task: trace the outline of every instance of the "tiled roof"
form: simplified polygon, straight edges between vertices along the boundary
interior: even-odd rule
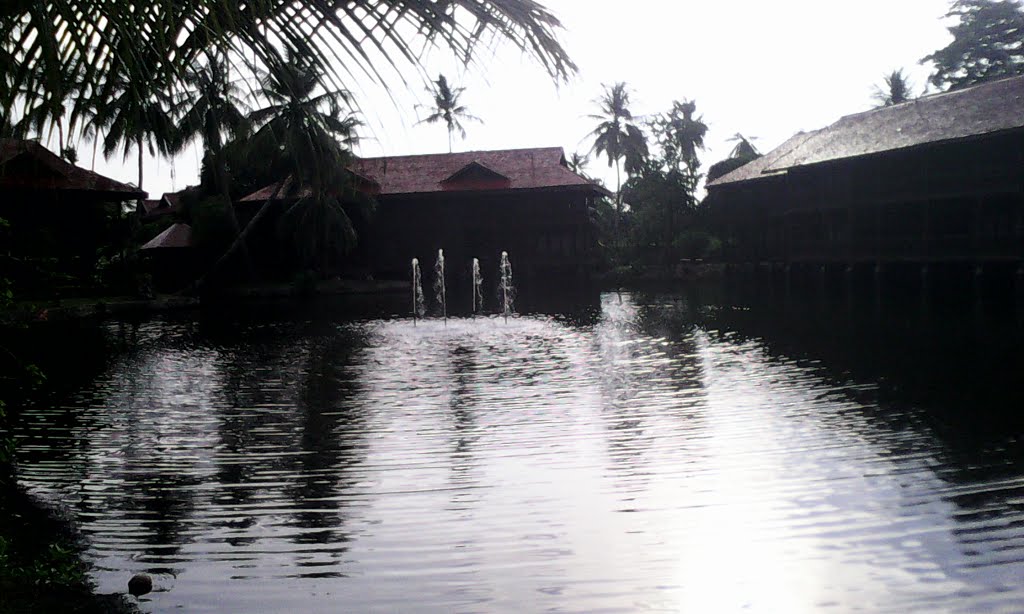
[[[1024,127],[1024,77],[1013,77],[959,90],[926,96],[909,102],[847,116],[827,127],[810,133],[797,135],[761,159],[738,169],[708,184],[713,186],[743,181],[793,168],[936,143],[952,141]]]
[[[173,193],[164,193],[160,199],[148,199],[143,201],[143,214],[147,217],[157,217],[174,213],[181,211],[183,205],[182,192]]]
[[[495,176],[508,178],[492,189],[513,190],[547,188],[583,188],[605,193],[605,188],[571,171],[566,165],[563,150],[557,147],[547,148],[468,152],[371,158],[360,158],[353,163],[351,169],[355,174],[373,181],[378,186],[380,195],[420,194],[446,192],[460,189],[459,182],[460,172],[474,164],[493,172]],[[245,201],[267,200],[274,190],[273,185],[241,199]],[[462,189],[486,189],[476,181]]]
[[[192,247],[192,229],[188,224],[180,223],[175,223],[140,248],[141,250],[164,248],[185,248]]]
[[[0,189],[22,189],[33,190],[91,192],[107,197],[111,197],[128,200],[143,197],[147,194],[131,185],[122,183],[76,166],[62,159],[35,141],[11,139],[0,139]]]
[[[381,186],[381,194],[408,194],[446,191],[443,181],[474,162],[509,179],[508,190],[557,187],[598,187],[594,183],[572,172],[565,164],[564,153],[560,147],[547,148],[468,152],[358,159],[354,166],[357,171],[377,181]]]

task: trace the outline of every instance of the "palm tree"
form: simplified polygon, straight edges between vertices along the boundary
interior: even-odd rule
[[[197,138],[201,139],[205,153],[211,155],[218,166],[223,162],[219,158],[226,138],[238,138],[244,136],[248,128],[246,114],[248,110],[242,95],[241,87],[230,79],[230,67],[222,54],[208,55],[207,63],[202,67],[190,69],[183,79],[184,91],[180,93],[173,113],[178,119],[179,125],[174,144],[175,150],[180,150]],[[221,171],[217,180],[226,186],[226,178]]]
[[[622,213],[622,181],[621,177],[622,163],[626,163],[627,173],[640,167],[641,162],[647,155],[647,142],[642,130],[633,122],[634,118],[629,108],[630,102],[630,92],[624,82],[619,82],[610,87],[605,85],[605,92],[596,102],[599,106],[601,112],[587,116],[598,121],[598,125],[588,136],[595,139],[591,151],[607,157],[609,166],[614,166],[616,171],[616,189],[615,210],[616,216],[614,225],[615,239],[618,242],[618,219]]]
[[[586,167],[589,163],[589,156],[585,154],[581,154],[575,151],[566,162],[569,170],[581,176],[586,177],[585,170]]]
[[[449,153],[452,153],[452,136],[455,130],[459,131],[461,138],[465,139],[467,134],[461,120],[483,121],[468,112],[468,108],[460,104],[459,99],[465,89],[461,87],[453,88],[449,85],[445,76],[441,74],[428,91],[432,94],[434,102],[429,115],[416,124],[427,123],[431,124],[443,121],[448,129]]]
[[[748,160],[760,157],[760,153],[750,141],[758,139],[758,137],[746,137],[738,132],[728,139],[728,141],[737,143],[730,152],[730,158],[743,159]]]
[[[173,150],[176,128],[171,112],[172,104],[169,98],[169,89],[142,75],[132,74],[122,76],[115,82],[110,83],[111,94],[104,105],[98,100],[91,106],[95,114],[90,121],[96,133],[103,133],[102,148],[104,156],[109,157],[121,147],[126,160],[133,147],[137,153],[138,175],[138,189],[143,190],[144,169],[143,165],[146,152],[150,155],[169,155]]]
[[[904,74],[903,69],[892,70],[892,72],[884,77],[884,87],[876,86],[874,88],[873,98],[880,103],[879,106],[884,107],[903,103],[911,100],[914,96],[912,92],[913,86],[908,75]]]
[[[696,177],[700,163],[697,152],[704,149],[704,141],[708,128],[701,117],[695,117],[696,101],[685,100],[681,102],[675,100],[671,109],[667,114],[659,116],[653,121],[656,134],[661,135],[661,143],[666,159],[678,169],[680,165],[685,166],[691,177]]]
[[[283,65],[263,77],[260,93],[268,105],[249,114],[249,121],[260,128],[248,140],[249,157],[259,159],[269,168],[288,169],[276,183],[272,194],[215,265],[215,270],[234,253],[243,248],[250,233],[266,216],[281,196],[287,196],[290,203],[281,218],[282,227],[301,238],[295,241],[307,259],[319,257],[321,272],[326,274],[331,256],[352,249],[357,239],[347,203],[368,204],[349,187],[346,169],[351,159],[350,149],[359,141],[355,131],[363,124],[350,114],[343,116],[343,111],[351,106],[351,97],[347,91],[337,90],[317,93],[322,76],[317,65],[304,59],[300,53],[290,52]]]
[[[762,155],[750,141],[754,140],[758,137],[746,137],[740,133],[736,133],[727,140],[738,143],[732,149],[728,158],[719,161],[711,165],[707,171],[706,180],[709,183],[758,158]]]
[[[233,234],[237,236],[239,229],[231,197],[227,165],[223,151],[225,137],[240,138],[248,131],[247,108],[238,85],[230,79],[230,67],[222,54],[211,54],[203,67],[190,70],[183,80],[187,88],[181,95],[174,115],[179,118],[179,127],[174,144],[174,151],[179,151],[198,137],[202,140],[204,151],[214,170],[214,182],[223,200],[227,218]]]
[[[12,109],[33,108],[42,101],[56,109],[56,103],[67,104],[70,115],[80,117],[81,105],[97,100],[102,107],[119,102],[123,75],[139,76],[176,90],[192,66],[212,50],[229,50],[229,58],[251,58],[252,64],[272,70],[283,62],[282,49],[304,48],[311,62],[324,68],[321,85],[334,87],[349,75],[362,74],[381,84],[402,83],[400,59],[419,69],[422,57],[415,49],[423,43],[439,44],[453,50],[465,63],[474,59],[480,41],[495,37],[508,40],[541,64],[553,78],[564,79],[577,70],[555,37],[562,24],[536,0],[504,0],[500,2],[413,0],[354,0],[344,3],[321,0],[270,1],[196,0],[175,3],[171,11],[166,3],[147,0],[42,0],[0,3],[0,116],[9,116]],[[62,86],[67,83],[77,83],[80,89],[74,96]],[[371,47],[380,53],[366,53]]]

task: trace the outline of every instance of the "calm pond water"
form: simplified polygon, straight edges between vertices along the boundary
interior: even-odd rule
[[[60,334],[67,350],[65,367],[50,365],[56,400],[26,411],[18,428],[22,482],[38,495],[64,505],[89,541],[88,556],[101,592],[123,591],[133,572],[153,573],[158,590],[140,600],[148,612],[604,612],[1021,611],[1024,607],[1024,475],[1021,322],[980,312],[968,316],[894,309],[691,291],[593,295],[548,314],[419,322],[327,304],[294,313],[218,314],[102,324]]]

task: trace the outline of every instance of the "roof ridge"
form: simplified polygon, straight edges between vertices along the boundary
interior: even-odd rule
[[[557,150],[564,153],[564,147],[558,146],[546,146],[544,147],[535,147],[486,150],[474,150],[462,152],[411,154],[389,155],[366,157],[356,156],[355,161],[385,160],[396,159],[440,157],[447,157],[464,156],[478,154],[492,154],[522,152],[531,152]]]
[[[983,88],[990,87],[1016,79],[1024,80],[1024,75],[1014,75],[997,79],[986,81],[957,89],[933,92],[896,104],[882,106],[840,116],[832,125],[844,120],[910,106],[929,102],[946,97],[953,97],[970,93]]]

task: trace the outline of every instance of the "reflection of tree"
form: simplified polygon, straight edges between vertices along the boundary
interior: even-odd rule
[[[340,507],[346,500],[342,495],[350,488],[353,480],[346,481],[346,474],[362,460],[366,448],[361,442],[365,432],[364,417],[351,400],[357,391],[359,383],[350,373],[355,357],[366,341],[349,328],[345,335],[310,341],[298,385],[297,405],[300,437],[298,444],[299,455],[293,468],[295,479],[286,491],[296,509],[290,523],[303,530],[292,538],[298,544],[335,544],[330,550],[335,558],[345,551],[344,544],[349,538],[341,529],[343,524]],[[319,566],[327,563],[303,561],[299,566]]]
[[[602,414],[607,430],[608,453],[623,484],[632,487],[644,485],[659,466],[669,466],[692,457],[703,421],[702,377],[699,352],[695,340],[695,299],[682,300],[669,296],[625,295],[608,295],[604,304],[605,318],[595,332],[596,347],[602,368],[601,377],[604,400]],[[660,442],[673,442],[663,447]]]
[[[452,446],[450,454],[452,470],[454,474],[453,480],[457,485],[473,482],[468,473],[474,467],[473,446],[479,436],[476,432],[475,401],[473,394],[473,374],[476,361],[476,349],[460,343],[450,353],[450,362],[452,385],[449,400],[449,412],[452,423]]]
[[[149,569],[153,572],[170,572],[170,561],[191,538],[185,529],[195,509],[195,494],[202,483],[201,477],[191,472],[183,472],[177,467],[168,467],[161,469],[155,468],[152,473],[127,473],[124,480],[125,496],[121,500],[123,517],[126,521],[137,522],[145,545],[144,550],[148,556]]]

